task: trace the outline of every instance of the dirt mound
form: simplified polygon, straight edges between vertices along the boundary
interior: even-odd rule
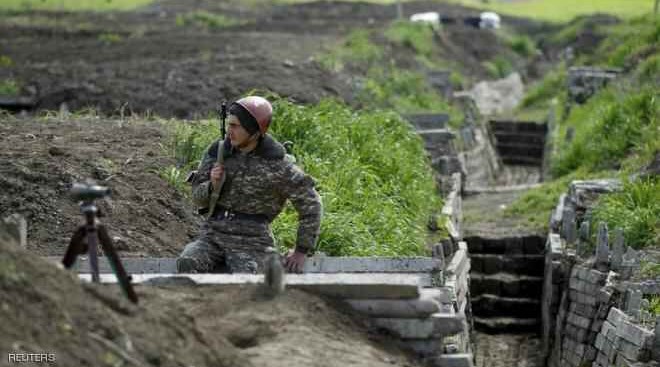
[[[141,299],[139,307],[128,303],[114,286],[82,284],[71,274],[17,247],[4,234],[0,232],[0,308],[4,317],[0,327],[0,366],[15,365],[7,354],[18,353],[29,359],[25,354],[50,354],[57,366],[113,366],[122,365],[147,366],[417,366],[410,358],[395,348],[390,348],[369,339],[361,326],[349,317],[340,313],[327,301],[311,294],[290,290],[274,300],[263,300],[256,296],[256,287],[226,288],[192,287],[176,289],[172,287],[158,288],[137,287]]]
[[[69,198],[68,191],[73,182],[91,178],[112,189],[112,198],[98,204],[107,217],[101,219],[109,226],[110,235],[120,237],[118,248],[121,256],[175,256],[196,233],[199,223],[189,202],[161,178],[158,171],[174,163],[163,146],[167,144],[168,130],[158,121],[126,121],[101,119],[92,117],[59,119],[19,119],[8,117],[0,118],[0,217],[19,212],[27,218],[29,229],[29,249],[41,255],[62,255],[74,230],[82,220],[78,205]]]

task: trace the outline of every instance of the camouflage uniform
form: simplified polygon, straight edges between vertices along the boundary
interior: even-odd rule
[[[228,141],[216,142],[207,149],[193,181],[192,197],[195,204],[201,208],[208,208],[212,190],[210,179],[210,172],[217,160],[218,146],[224,155],[224,173],[226,177],[217,205],[219,216],[207,220],[202,226],[199,238],[186,246],[177,263],[178,272],[240,272],[255,273],[261,270],[264,258],[275,245],[270,227],[270,223],[283,209],[287,199],[290,200],[299,215],[296,249],[305,254],[313,249],[318,239],[322,209],[320,198],[314,187],[314,181],[286,157],[285,147],[266,134],[252,152],[244,153],[232,148]],[[232,212],[255,216],[260,215],[264,220],[232,218]],[[225,210],[229,210],[229,218],[223,218]]]

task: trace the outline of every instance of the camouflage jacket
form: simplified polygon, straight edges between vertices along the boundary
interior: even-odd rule
[[[314,180],[284,156],[286,152],[283,146],[269,135],[265,136],[254,151],[244,153],[232,148],[228,141],[216,141],[205,152],[192,185],[192,195],[194,203],[200,208],[208,208],[212,190],[210,179],[210,171],[216,162],[219,145],[224,156],[224,170],[226,177],[217,205],[240,213],[265,215],[270,223],[283,209],[288,198],[300,216],[297,234],[296,250],[306,253],[313,249],[319,236],[322,207],[320,197],[314,187]]]

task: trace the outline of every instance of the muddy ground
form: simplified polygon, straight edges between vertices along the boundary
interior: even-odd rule
[[[395,6],[356,2],[318,2],[294,5],[275,5],[266,1],[247,2],[198,0],[185,2],[165,0],[132,12],[118,13],[50,13],[40,12],[0,14],[0,54],[11,59],[11,65],[0,67],[0,80],[13,79],[23,88],[22,95],[33,99],[37,109],[57,110],[64,105],[72,111],[92,106],[106,114],[153,112],[159,116],[189,118],[208,114],[220,99],[233,99],[253,89],[272,91],[300,102],[313,102],[323,97],[335,97],[350,103],[355,100],[351,75],[326,71],[317,62],[318,56],[335,45],[341,37],[356,27],[366,28],[383,27],[397,16]],[[468,79],[477,80],[487,75],[481,62],[503,54],[511,55],[512,51],[490,32],[457,25],[445,27],[444,35],[436,41],[442,44],[442,57],[461,66]],[[434,10],[451,17],[476,16],[478,11],[439,2],[406,2],[403,14]],[[201,25],[179,25],[176,19],[198,9],[222,15],[238,23],[226,27],[212,28]],[[545,26],[516,18],[505,18],[507,24],[517,30],[532,34],[546,30]],[[394,49],[392,57],[400,62],[410,57],[410,49]],[[522,65],[534,74],[538,66]]]
[[[198,286],[136,288],[141,301],[138,306],[128,303],[113,286],[82,284],[71,274],[21,249],[0,232],[0,307],[3,317],[0,327],[0,366],[16,366],[9,359],[9,353],[48,353],[54,356],[53,366],[214,366],[218,367],[261,366],[389,366],[410,367],[421,366],[413,358],[374,334],[370,334],[359,321],[337,310],[342,307],[315,295],[291,290],[272,300],[262,299],[255,287],[224,289]],[[28,363],[23,365],[44,365],[44,363]],[[11,321],[4,316],[11,315]]]

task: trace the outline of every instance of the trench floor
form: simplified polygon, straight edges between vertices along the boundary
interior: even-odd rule
[[[474,332],[477,351],[475,351],[476,367],[542,367],[542,350],[540,337],[536,334],[489,334],[482,332],[476,331]]]

